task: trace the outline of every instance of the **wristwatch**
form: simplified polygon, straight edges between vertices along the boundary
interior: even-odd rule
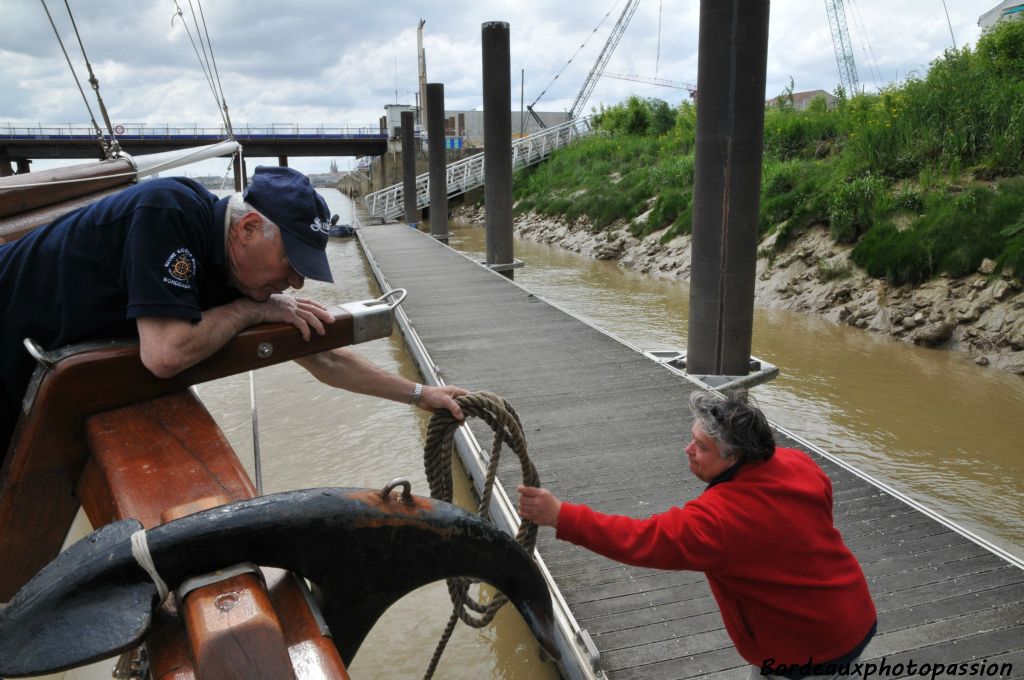
[[[417,405],[421,399],[423,388],[423,384],[417,383],[413,392],[410,399],[410,405]]]

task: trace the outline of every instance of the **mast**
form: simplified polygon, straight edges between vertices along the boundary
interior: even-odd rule
[[[422,130],[425,130],[427,125],[426,106],[426,88],[427,84],[425,54],[423,46],[423,28],[426,21],[421,18],[418,25],[417,32],[418,77],[419,79],[419,122]]]

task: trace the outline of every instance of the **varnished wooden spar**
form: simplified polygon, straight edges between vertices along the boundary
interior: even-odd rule
[[[141,363],[137,342],[121,342],[59,358],[42,376],[29,414],[21,414],[0,475],[0,602],[7,601],[33,575],[56,555],[80,503],[74,492],[88,454],[82,430],[88,416],[177,392],[196,384],[353,343],[353,316],[340,308],[331,308],[335,322],[326,326],[325,336],[313,335],[307,343],[297,329],[287,324],[269,324],[246,330],[214,355],[169,379],[156,378]]]
[[[127,182],[113,188],[90,195],[72,198],[65,201],[19,214],[6,217],[0,217],[0,244],[13,241],[23,236],[35,228],[48,224],[68,213],[91,204],[115,193],[128,186]]]
[[[214,144],[192,148],[103,161],[23,174],[0,178],[0,244],[17,239],[32,229],[49,223],[66,213],[94,202],[137,181],[142,177],[202,160],[234,154],[240,150],[238,143],[230,139]]]
[[[75,198],[92,194],[134,181],[135,167],[129,159],[118,159],[35,172],[0,178],[0,218],[15,215]]]
[[[237,153],[241,147],[236,141],[226,140],[214,144],[186,149],[97,162],[23,174],[0,178],[0,218],[20,214],[136,181],[142,177],[203,160]]]

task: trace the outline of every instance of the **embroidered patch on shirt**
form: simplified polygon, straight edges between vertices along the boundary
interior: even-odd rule
[[[190,288],[190,280],[196,273],[197,268],[196,261],[189,249],[184,247],[176,250],[171,253],[166,260],[164,265],[169,275],[163,278],[163,282],[182,288]]]

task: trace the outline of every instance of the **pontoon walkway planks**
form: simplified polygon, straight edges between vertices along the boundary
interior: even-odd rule
[[[626,345],[558,309],[426,235],[400,224],[366,227],[357,232],[383,288],[401,287],[412,291],[403,306],[415,333],[444,382],[499,393],[514,405],[522,419],[532,458],[545,485],[567,500],[586,502],[601,510],[643,517],[695,497],[704,486],[687,471],[682,451],[689,438],[688,394],[698,387]],[[960,533],[812,449],[812,455],[833,479],[836,523],[863,566],[879,611],[879,631],[862,658],[889,663],[948,664],[986,660],[984,664],[1012,664],[1012,677],[1024,677],[1024,571],[1020,562]],[[737,678],[744,663],[731,646],[706,582],[700,574],[629,568],[553,539],[552,531],[543,530],[537,548],[578,624],[589,632],[600,653],[600,666],[609,678],[654,680],[698,676]],[[514,460],[503,463],[499,478],[512,499],[519,476]],[[779,432],[780,443],[808,450],[810,446]],[[481,432],[476,435],[485,444],[491,439]]]

